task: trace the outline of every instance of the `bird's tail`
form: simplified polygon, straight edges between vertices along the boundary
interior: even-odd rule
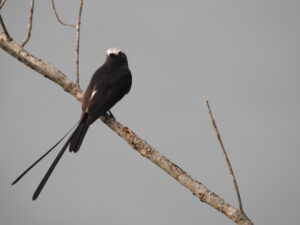
[[[88,114],[84,114],[84,115],[80,121],[81,122],[75,124],[73,128],[63,137],[50,149],[43,155],[37,160],[27,169],[11,184],[13,185],[15,184],[26,174],[37,164],[53,150],[69,133],[73,130],[75,126],[77,126],[75,130],[68,139],[51,165],[46,174],[43,178],[36,190],[33,196],[33,200],[37,199],[37,198],[42,190],[48,179],[67,148],[69,145],[70,151],[77,152],[79,149],[82,143],[84,137],[88,129],[89,125],[87,121]]]
[[[79,122],[77,122],[61,139],[54,145],[45,153],[39,158],[30,166],[20,175],[12,182],[12,185],[16,184],[21,178],[25,175],[36,165],[45,157],[53,150],[54,150],[57,145],[60,144],[63,139],[77,126]]]
[[[84,114],[83,118],[80,121],[76,129],[75,130],[66,142],[53,162],[45,175],[34,193],[33,198],[31,199],[35,200],[37,199],[39,195],[46,183],[53,171],[59,161],[67,148],[69,146],[70,151],[78,152],[76,151],[78,151],[80,147],[84,137],[88,129],[89,125],[88,123],[87,125],[87,119],[88,115]],[[74,147],[70,145],[73,143]]]
[[[82,143],[87,131],[89,127],[89,123],[87,123],[87,119],[88,115],[85,113],[82,118],[78,126],[72,135],[70,142],[69,149],[70,152],[72,152],[76,153],[79,149]]]

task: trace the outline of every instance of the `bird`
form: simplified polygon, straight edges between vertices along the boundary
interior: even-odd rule
[[[77,153],[81,146],[85,136],[91,124],[102,115],[108,115],[113,118],[114,117],[110,110],[113,106],[125,96],[130,91],[132,83],[132,77],[130,69],[129,69],[127,57],[124,51],[116,47],[107,49],[106,54],[106,59],[102,66],[95,71],[84,94],[82,104],[82,111],[80,119],[56,144],[37,160],[13,181],[12,185],[16,184],[19,180],[47,155],[75,128],[73,132],[69,137],[56,157],[36,189],[31,200],[36,200],[39,196],[54,169],[68,147],[70,152]]]

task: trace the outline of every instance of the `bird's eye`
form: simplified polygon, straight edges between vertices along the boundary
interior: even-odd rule
[[[124,53],[120,51],[118,54],[120,56]]]

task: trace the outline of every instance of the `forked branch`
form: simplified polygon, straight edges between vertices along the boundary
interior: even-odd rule
[[[81,18],[83,6],[83,0],[80,0],[80,5],[78,11],[77,23],[76,25],[63,22],[60,18],[56,9],[54,0],[52,0],[52,7],[56,17],[59,23],[65,26],[67,26],[72,27],[76,29],[76,45],[75,49],[76,53],[76,61],[75,59],[76,67],[76,83],[80,88],[79,77],[79,60],[80,42],[80,34]]]
[[[111,119],[105,120],[103,118],[103,122],[121,137],[139,153],[150,160],[166,172],[189,190],[202,201],[221,212],[237,224],[240,225],[251,225],[253,224],[244,213],[227,203],[221,198],[198,181],[194,179],[188,174],[158,151],[151,146],[144,140],[139,137],[131,130],[115,120]],[[12,41],[7,41],[5,34],[0,32],[0,48],[1,48],[21,62],[58,84],[66,91],[73,95],[77,100],[82,101],[82,92],[75,83],[71,81],[60,71],[53,66],[42,60],[35,57],[26,51],[19,45]]]

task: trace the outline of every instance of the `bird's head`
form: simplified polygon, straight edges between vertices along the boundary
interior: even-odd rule
[[[117,65],[121,65],[125,63],[126,65],[128,64],[126,54],[121,49],[114,47],[113,48],[109,48],[106,52],[107,56],[106,59],[106,63],[116,66]]]

